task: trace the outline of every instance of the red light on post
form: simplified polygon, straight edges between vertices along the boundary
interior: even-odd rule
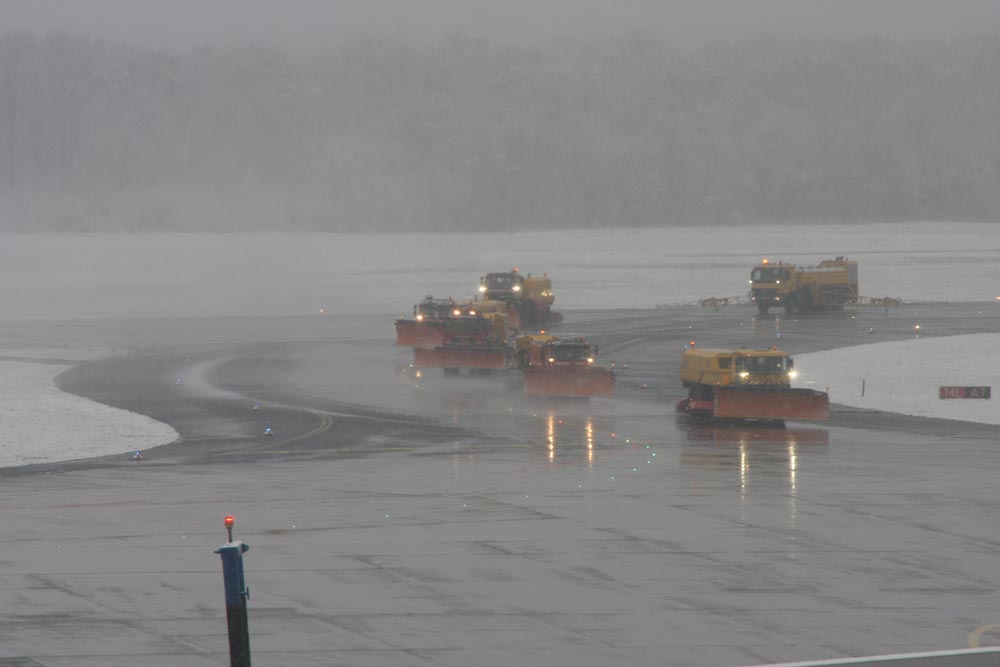
[[[233,542],[232,536],[232,532],[234,521],[234,517],[230,515],[224,518],[224,523],[228,534],[229,542]]]

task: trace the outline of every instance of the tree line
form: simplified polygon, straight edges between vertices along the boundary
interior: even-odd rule
[[[435,45],[418,45],[396,35],[360,34],[324,50],[295,50],[262,44],[169,51],[66,35],[0,34],[0,204],[0,228],[8,230],[135,230],[490,231],[538,228],[923,220],[1000,221],[1000,85],[1000,41],[984,38],[959,41],[759,37],[682,50],[649,33],[599,35],[524,46],[482,40],[457,29]]]

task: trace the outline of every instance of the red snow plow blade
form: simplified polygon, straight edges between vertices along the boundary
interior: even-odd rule
[[[828,394],[814,390],[787,387],[770,389],[758,388],[750,389],[716,388],[714,398],[704,399],[683,398],[676,403],[677,412],[703,418],[774,421],[797,420],[810,420],[823,421],[828,419],[829,409]]]
[[[442,345],[444,341],[444,328],[442,323],[438,321],[427,322],[408,319],[395,319],[396,346],[421,347],[427,347],[432,348]]]
[[[739,389],[728,387],[715,389],[713,417],[725,419],[784,420],[827,420],[829,412],[829,399],[826,393],[808,389],[797,388],[753,389]]]
[[[536,396],[569,397],[614,396],[615,387],[615,377],[613,372],[600,367],[582,366],[543,366],[526,368],[523,372],[525,394]]]
[[[465,347],[440,347],[429,349],[417,347],[414,351],[414,364],[418,367],[457,368],[506,368],[506,359],[503,349]]]

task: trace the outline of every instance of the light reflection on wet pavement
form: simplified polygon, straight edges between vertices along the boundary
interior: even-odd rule
[[[507,665],[737,665],[963,647],[972,636],[987,645],[997,618],[994,575],[999,527],[993,479],[1000,463],[995,434],[963,425],[920,427],[910,420],[883,414],[875,427],[841,412],[826,425],[718,425],[691,423],[674,415],[677,354],[689,335],[773,336],[768,327],[748,335],[739,318],[701,313],[635,314],[647,337],[615,349],[615,317],[592,331],[619,360],[617,397],[546,403],[524,399],[512,377],[409,377],[406,350],[347,334],[324,339],[317,328],[294,332],[296,340],[236,350],[205,345],[211,383],[239,396],[231,403],[156,363],[132,376],[116,365],[115,386],[129,382],[212,409],[211,418],[189,415],[190,443],[147,453],[143,462],[111,461],[52,474],[7,477],[0,493],[7,529],[4,583],[18,610],[2,619],[11,632],[4,649],[49,664],[100,665],[136,664],[136,655],[163,657],[163,664],[219,664],[226,652],[221,580],[212,551],[222,539],[221,516],[237,515],[237,535],[252,545],[246,561],[254,664]],[[869,336],[864,319],[832,326],[802,319],[784,336],[793,353]],[[200,439],[218,429],[214,419],[232,419],[221,455]],[[188,354],[177,349],[162,356],[165,365]],[[260,435],[266,419],[275,435]]]

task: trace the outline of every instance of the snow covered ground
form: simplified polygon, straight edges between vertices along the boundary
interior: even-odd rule
[[[993,399],[940,399],[939,391],[940,386],[989,386],[1000,390],[1000,334],[993,333],[921,339],[856,346],[817,353],[796,355],[796,366],[799,371],[798,386],[829,391],[831,402],[854,407],[927,417],[994,424],[1000,424],[1000,413]]]
[[[18,361],[6,349],[0,368],[3,382],[0,386],[0,468],[93,457],[137,450],[171,442],[179,436],[172,427],[139,414],[113,408],[58,390],[54,381],[57,375],[76,362],[87,361],[85,357],[76,354],[74,359],[53,360],[46,357],[46,351],[18,350]]]
[[[52,319],[224,315],[284,315],[328,311],[403,314],[426,294],[463,296],[472,293],[479,275],[518,263],[526,270],[550,272],[562,308],[654,307],[658,304],[690,302],[704,297],[744,295],[750,267],[763,256],[808,264],[833,255],[845,255],[860,261],[861,293],[870,296],[893,296],[911,300],[988,301],[1000,294],[1000,224],[943,223],[895,224],[570,231],[480,235],[418,236],[356,235],[5,235],[0,246],[0,311],[6,319]],[[949,339],[917,339],[797,356],[803,385],[829,390],[834,403],[933,417],[1000,424],[993,400],[940,400],[939,385],[1000,385],[1000,333]],[[4,349],[1,356],[0,467],[81,458],[145,449],[174,440],[177,432],[148,418],[97,404],[59,391],[52,380],[71,363],[103,352],[59,352],[66,365],[27,359],[46,355],[35,350]],[[963,354],[942,353],[960,342]]]

